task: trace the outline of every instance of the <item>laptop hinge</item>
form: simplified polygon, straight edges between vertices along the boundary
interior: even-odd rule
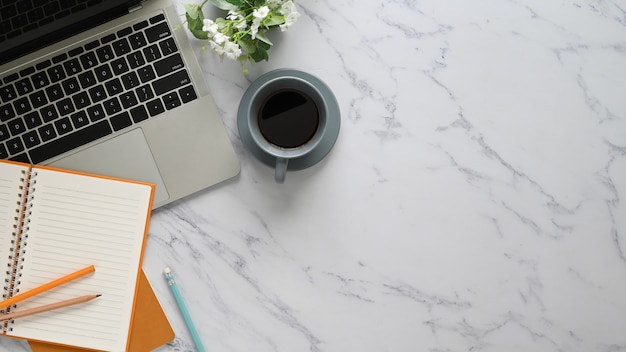
[[[143,8],[142,2],[138,4],[134,5],[128,8],[128,12],[131,13],[132,13]]]

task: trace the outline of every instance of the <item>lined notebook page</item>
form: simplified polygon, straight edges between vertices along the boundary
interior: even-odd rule
[[[37,173],[31,218],[21,279],[20,292],[24,291],[92,264],[97,269],[95,273],[18,304],[17,311],[82,295],[100,293],[101,297],[85,303],[15,320],[12,335],[20,337],[108,351],[124,351],[127,343],[136,282],[138,276],[145,237],[146,218],[150,208],[151,186],[122,182],[107,179],[87,177],[45,169],[35,169]]]
[[[19,189],[23,182],[19,180],[24,177],[22,171],[27,169],[23,166],[2,162],[0,165],[0,268],[6,268],[9,262],[10,250],[12,246],[11,242],[13,238],[14,226],[16,223],[15,217],[17,216],[16,210],[18,207],[18,194],[23,192]],[[3,269],[0,273],[3,282],[7,275]]]

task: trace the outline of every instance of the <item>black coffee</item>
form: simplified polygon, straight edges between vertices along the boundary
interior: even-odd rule
[[[312,139],[318,130],[319,122],[319,113],[316,103],[306,94],[294,89],[284,89],[272,93],[267,97],[260,107],[258,115],[258,122],[259,128],[264,138],[270,143],[282,148],[296,148],[302,146]]]

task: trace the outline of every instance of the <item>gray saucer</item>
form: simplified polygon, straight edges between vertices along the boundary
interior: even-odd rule
[[[329,153],[337,139],[340,128],[340,111],[336,98],[330,89],[323,81],[312,75],[298,70],[290,69],[277,69],[261,76],[250,85],[244,94],[239,105],[237,120],[240,137],[245,147],[259,160],[266,165],[273,168],[276,164],[276,158],[266,153],[256,145],[247,127],[247,118],[246,113],[249,109],[255,92],[268,81],[281,77],[295,77],[305,80],[315,87],[321,94],[327,106],[327,126],[321,139],[319,144],[311,152],[304,156],[298,158],[290,159],[288,165],[288,170],[301,170],[312,166],[319,162]]]

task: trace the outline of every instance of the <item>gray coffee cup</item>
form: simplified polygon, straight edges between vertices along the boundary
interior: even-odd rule
[[[238,130],[243,143],[259,160],[275,169],[275,181],[283,184],[288,170],[300,170],[314,165],[326,156],[336,141],[340,126],[340,114],[337,102],[329,87],[318,78],[305,72],[291,69],[280,69],[266,73],[253,82],[243,95],[238,112]]]

